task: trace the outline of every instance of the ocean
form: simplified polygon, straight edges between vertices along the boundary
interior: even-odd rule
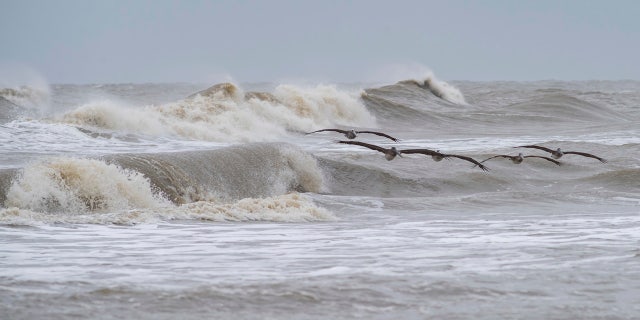
[[[430,76],[391,83],[303,84],[264,83],[47,85],[0,88],[0,319],[640,319],[640,81],[567,81],[495,82],[443,81]],[[361,141],[381,148],[424,149],[471,158],[486,165],[488,172],[461,158],[451,157],[438,162],[424,154],[402,154],[388,162],[380,151],[339,141]],[[397,143],[380,135],[361,133],[353,140],[336,131],[310,132],[328,128],[381,132],[399,139]],[[552,162],[551,153],[524,144],[584,153],[605,159],[569,153]],[[508,159],[521,153],[527,157],[518,165]]]

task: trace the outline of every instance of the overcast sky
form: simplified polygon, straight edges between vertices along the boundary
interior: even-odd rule
[[[189,82],[213,82],[230,78],[238,82],[279,81],[290,79],[330,82],[378,81],[388,77],[402,77],[432,70],[438,78],[446,80],[589,80],[640,79],[640,0],[575,1],[547,0],[517,1],[394,0],[374,1],[302,0],[224,1],[106,0],[96,1],[0,0],[0,81],[36,73],[51,83]]]

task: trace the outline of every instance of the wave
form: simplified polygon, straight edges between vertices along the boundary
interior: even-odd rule
[[[231,201],[249,197],[265,197],[284,194],[292,191],[307,192],[319,192],[323,190],[324,177],[314,157],[290,144],[278,143],[255,143],[212,150],[150,154],[118,154],[106,156],[101,159],[64,158],[54,157],[25,167],[6,193],[5,205],[44,211],[70,211],[75,212],[138,208],[151,208],[166,199],[178,204],[204,200]]]
[[[412,174],[387,168],[373,167],[324,159],[320,161],[332,175],[327,182],[332,194],[343,196],[360,196],[391,199],[384,201],[399,202],[395,205],[401,207],[415,203],[421,203],[415,210],[422,210],[426,206],[444,209],[450,208],[453,201],[458,209],[463,201],[472,209],[481,206],[491,207],[519,203],[528,203],[538,206],[543,203],[575,201],[576,197],[583,197],[583,200],[621,197],[638,200],[640,169],[616,169],[605,172],[593,173],[593,166],[567,164],[563,167],[553,167],[543,161],[531,161],[517,166],[507,161],[489,164],[492,170],[488,173],[480,172],[468,167],[451,164],[429,163],[424,166],[414,162],[408,170]],[[429,198],[425,201],[415,200],[423,198]]]
[[[487,188],[499,188],[508,184],[504,177],[485,173],[466,165],[436,163],[429,159],[422,159],[417,158],[408,160],[414,163],[409,163],[408,174],[377,167],[371,167],[347,162],[324,159],[319,160],[328,176],[326,183],[332,194],[355,196],[390,197],[416,197],[470,194],[483,191]],[[439,170],[434,169],[440,166]]]
[[[10,121],[14,119],[21,113],[22,109],[20,106],[12,102],[1,96],[0,97],[0,123],[5,123]]]
[[[441,120],[437,115],[432,112],[429,112],[418,110],[394,101],[385,97],[374,90],[368,90],[361,95],[362,99],[374,114],[379,121],[387,123],[388,122],[408,121],[415,122],[416,120],[423,121],[430,123],[437,123]]]
[[[174,203],[185,203],[203,200],[220,200],[231,201],[248,197],[268,197],[293,191],[304,192],[321,192],[324,187],[324,177],[314,157],[292,145],[284,143],[252,143],[213,150],[151,154],[122,154],[106,157],[105,161],[136,170],[148,177],[153,185],[164,193]]]
[[[610,190],[615,190],[624,192],[635,193],[640,192],[640,169],[636,168],[628,168],[626,169],[619,169],[592,175],[591,176],[579,179],[580,183],[592,185],[605,186]]]
[[[427,78],[427,80],[420,81],[414,80],[404,80],[392,85],[366,89],[361,95],[362,99],[378,119],[388,125],[397,125],[398,121],[404,123],[408,121],[415,124],[421,124],[428,123],[430,127],[436,127],[449,126],[454,122],[460,120],[466,121],[467,117],[460,118],[457,114],[470,111],[471,106],[461,99],[452,98],[459,90],[450,86],[453,90],[448,90],[450,99],[444,99],[442,94],[435,95],[431,90],[425,90],[424,83],[429,83],[431,78]]]
[[[316,206],[311,199],[299,193],[294,192],[283,195],[261,198],[247,198],[231,203],[222,204],[206,201],[201,201],[187,204],[167,210],[162,213],[163,218],[178,219],[217,221],[266,221],[289,222],[324,221],[335,220],[336,218],[332,213],[321,207]]]
[[[14,180],[19,174],[19,169],[0,169],[0,205],[4,205],[8,191],[12,184]]]
[[[346,162],[338,161],[327,159],[320,159],[319,161],[329,177],[326,182],[331,193],[346,196],[400,197],[405,196],[415,196],[427,192],[431,193],[437,190],[429,184],[420,184],[410,178],[403,178],[379,168],[372,168]]]
[[[545,94],[527,101],[521,102],[507,106],[507,109],[518,112],[519,116],[535,117],[546,120],[576,121],[613,120],[619,121],[626,120],[626,116],[607,107],[594,104],[566,94],[553,92],[555,93]]]
[[[439,80],[432,75],[429,76],[423,79],[419,80],[414,79],[406,80],[399,82],[401,84],[412,84],[418,86],[419,88],[427,90],[437,97],[444,100],[457,105],[468,105],[461,91],[457,88],[446,82]]]
[[[367,110],[362,101],[350,93],[338,90],[336,87],[319,85],[313,88],[303,88],[287,85],[279,85],[273,93],[251,92],[244,94],[240,88],[230,83],[223,83],[194,94],[181,101],[162,105],[154,105],[137,108],[119,105],[111,101],[97,101],[83,105],[59,117],[57,121],[80,126],[86,126],[117,131],[123,131],[154,135],[174,135],[190,139],[225,142],[250,142],[271,141],[287,135],[287,131],[306,132],[310,130],[334,125],[355,126],[375,126],[375,119]]]
[[[0,97],[5,99],[15,104],[16,105],[29,108],[40,107],[49,103],[50,98],[49,87],[42,87],[20,86],[13,88],[0,88]]]
[[[393,126],[410,124],[428,132],[438,134],[464,129],[465,133],[474,132],[483,133],[500,133],[539,132],[541,126],[548,127],[551,123],[555,132],[584,130],[584,124],[599,125],[628,122],[633,114],[616,111],[612,106],[594,101],[588,101],[573,95],[571,91],[559,89],[543,91],[528,89],[531,93],[522,94],[516,97],[510,88],[498,90],[488,84],[486,88],[477,84],[467,88],[472,94],[474,105],[466,104],[453,105],[445,100],[437,98],[429,91],[423,90],[423,81],[405,80],[394,84],[376,88],[366,89],[362,95],[362,99],[380,122],[387,126]],[[504,102],[498,104],[494,101]],[[514,102],[517,98],[521,101]],[[522,90],[528,90],[525,86]]]
[[[636,193],[639,187],[640,170],[629,166],[637,167],[637,160],[634,156],[638,144],[630,144],[616,147],[594,143],[562,141],[547,141],[539,144],[551,147],[559,146],[567,150],[578,150],[603,155],[611,161],[607,165],[593,159],[572,155],[561,158],[562,166],[557,166],[542,159],[529,159],[517,166],[505,159],[497,159],[484,163],[490,168],[490,172],[483,172],[463,161],[456,160],[435,162],[428,157],[407,155],[403,158],[389,162],[382,160],[380,156],[366,152],[359,155],[349,152],[330,159],[320,158],[319,162],[328,177],[325,183],[332,194],[354,196],[389,197],[464,197],[484,194],[488,192],[515,192],[530,193],[532,199],[538,195],[546,193],[557,193],[559,198],[569,196],[576,191],[585,193],[611,191],[626,193]],[[521,151],[527,155],[536,155],[549,156],[544,152],[503,146],[490,152],[482,151],[466,155],[478,160],[486,159],[497,154],[516,154]]]
[[[35,226],[45,224],[105,224],[128,225],[174,220],[237,221],[235,222],[252,221],[295,222],[329,221],[337,219],[335,215],[329,211],[316,205],[309,197],[294,192],[288,194],[263,198],[247,198],[231,203],[217,203],[210,201],[203,201],[175,206],[166,206],[153,209],[136,209],[107,212],[95,212],[73,213],[64,212],[48,213],[13,207],[0,210],[0,224]]]
[[[159,195],[154,193],[149,180],[139,173],[94,159],[51,158],[27,167],[17,177],[6,194],[5,206],[22,208],[40,212],[59,212],[82,213],[87,211],[100,212],[138,208],[152,208],[164,205],[164,199]]]
[[[113,155],[103,159],[73,158],[55,157],[31,165],[19,171],[6,172],[1,176],[3,181],[11,178],[11,185],[5,188],[3,197],[5,208],[0,211],[0,223],[17,224],[40,222],[87,223],[109,223],[126,224],[156,221],[160,219],[191,219],[247,221],[261,220],[268,221],[315,221],[335,218],[331,213],[314,205],[312,201],[297,193],[310,191],[319,192],[323,191],[324,177],[313,157],[290,145],[284,144],[251,144],[203,152],[192,152],[161,154]]]

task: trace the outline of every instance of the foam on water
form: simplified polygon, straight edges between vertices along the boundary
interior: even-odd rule
[[[231,203],[215,203],[208,201],[202,201],[181,205],[180,207],[165,210],[161,214],[162,218],[216,221],[263,221],[286,222],[325,221],[335,220],[336,218],[332,213],[321,207],[316,206],[309,198],[298,193],[285,194],[285,195],[263,198],[247,198]]]
[[[60,158],[52,158],[45,161],[26,167],[8,190],[5,203],[5,207],[14,207],[41,212],[64,212],[72,214],[80,214],[86,212],[105,212],[131,209],[136,208],[153,208],[163,206],[166,201],[160,196],[153,193],[151,185],[148,179],[136,172],[121,168],[115,165],[92,159]]]
[[[286,136],[288,131],[306,132],[311,129],[334,125],[375,126],[375,119],[358,99],[356,94],[340,91],[336,87],[320,85],[312,88],[302,88],[289,85],[278,86],[273,95],[263,94],[245,94],[237,86],[230,84],[221,84],[177,102],[161,105],[151,105],[140,108],[120,105],[110,100],[95,101],[81,106],[61,116],[58,121],[76,125],[101,128],[115,131],[140,133],[161,136],[173,135],[185,138],[209,141],[272,141]]]
[[[151,208],[121,209],[114,208],[108,211],[103,210],[97,211],[75,213],[68,211],[46,212],[16,207],[9,207],[5,209],[0,209],[0,224],[5,225],[36,226],[56,224],[88,224],[115,225],[155,224],[173,220],[226,221],[242,222],[253,221],[290,222],[331,221],[338,219],[335,215],[326,209],[318,206],[308,197],[295,192],[283,195],[261,198],[247,198],[229,203],[209,201],[200,201],[177,206],[166,203],[155,205]]]
[[[187,219],[222,221],[275,221],[292,222],[326,220],[335,218],[330,212],[314,205],[310,199],[290,190],[299,188],[308,191],[320,192],[324,187],[324,178],[315,159],[306,153],[287,145],[269,146],[258,145],[252,148],[228,149],[206,153],[171,154],[168,158],[143,158],[116,156],[126,163],[143,170],[147,176],[131,168],[124,168],[116,163],[93,159],[60,157],[46,158],[26,167],[17,174],[6,192],[4,207],[0,213],[0,223],[26,225],[45,223],[73,223],[130,224],[156,222],[160,220]],[[220,171],[220,176],[200,165],[213,155]],[[250,161],[237,162],[238,156],[242,156]],[[197,165],[189,169],[187,159]],[[208,174],[214,174],[214,179],[203,178]],[[168,194],[175,203],[179,206],[167,200]],[[233,170],[249,173],[248,176]],[[250,173],[259,170],[261,175]],[[181,163],[182,168],[173,166]]]

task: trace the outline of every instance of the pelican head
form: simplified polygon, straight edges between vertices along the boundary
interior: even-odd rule
[[[432,155],[432,159],[437,162],[438,162],[445,158],[440,154],[439,150],[437,150],[435,151],[439,154],[434,154]]]
[[[561,150],[561,148],[557,148],[554,152],[551,153],[551,155],[554,159],[558,159],[562,157],[564,153]]]

